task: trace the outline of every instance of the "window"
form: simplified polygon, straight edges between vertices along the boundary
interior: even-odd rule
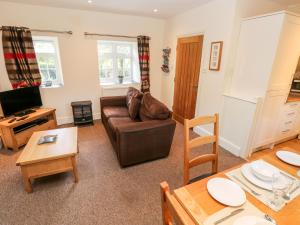
[[[105,85],[110,84],[119,84],[140,83],[140,75],[138,55],[137,46],[137,42],[113,41],[104,41],[100,40],[102,41],[98,41],[98,63],[99,67],[100,83]]]
[[[56,37],[46,37],[36,36],[34,37],[33,38],[33,42],[40,72],[42,80],[42,87],[58,87],[63,86],[62,70],[61,69],[59,52],[58,45],[58,41]]]

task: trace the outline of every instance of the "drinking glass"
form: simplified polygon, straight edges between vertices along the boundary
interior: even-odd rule
[[[288,179],[287,182],[287,187],[285,191],[285,195],[289,198],[290,198],[290,193],[294,187],[296,183],[297,182],[293,179]]]
[[[272,184],[273,198],[272,204],[276,205],[274,206],[276,207],[280,207],[283,203],[284,202],[282,196],[286,193],[288,186],[287,182],[278,182],[278,177],[277,175],[273,175],[272,180]]]

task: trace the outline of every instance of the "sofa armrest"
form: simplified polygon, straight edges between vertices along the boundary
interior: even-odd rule
[[[105,107],[106,106],[126,106],[126,96],[111,96],[109,97],[101,97],[100,100],[100,104],[101,108]]]
[[[118,156],[121,166],[126,166],[130,165],[144,161],[147,161],[152,159],[166,157],[169,153],[173,138],[176,125],[175,121],[171,119],[165,120],[154,120],[142,122],[138,122],[133,124],[127,124],[121,125],[116,128],[116,133],[118,149]]]

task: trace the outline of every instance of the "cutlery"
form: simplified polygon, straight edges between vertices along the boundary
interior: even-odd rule
[[[233,211],[228,215],[214,222],[214,225],[215,225],[219,224],[232,217],[233,216],[234,216],[238,214],[243,211],[244,211],[244,208],[241,208]]]
[[[233,175],[234,178],[244,186],[248,188],[246,189],[249,189],[251,193],[257,196],[260,196],[261,194],[257,192],[252,189],[251,188],[251,187],[244,182],[239,178],[237,176]]]
[[[264,217],[265,219],[276,225],[277,225],[277,222],[274,220],[276,219],[274,219],[270,216],[267,214],[265,214]]]
[[[297,180],[295,178],[281,171],[280,170],[280,174],[286,177],[287,178],[291,179],[292,180]]]
[[[289,194],[293,194],[297,189],[298,191],[299,186],[300,187],[299,183],[293,190],[291,190]]]
[[[282,198],[288,201],[291,199],[290,194],[292,193],[287,193],[283,195]]]

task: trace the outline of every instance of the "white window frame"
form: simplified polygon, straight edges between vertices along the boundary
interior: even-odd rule
[[[138,53],[137,42],[127,41],[117,40],[119,41],[113,40],[98,40],[97,43],[98,66],[100,86],[101,85],[119,85],[135,84],[139,84],[140,82],[140,70],[139,66]],[[118,74],[117,59],[119,55],[126,56],[122,58],[129,58],[130,57],[131,61],[131,74],[130,78],[125,78],[124,76],[123,83],[121,84],[118,83]],[[113,78],[101,78],[100,75],[101,74],[100,67],[100,61],[101,57],[113,58]],[[129,46],[130,46],[130,56],[128,57],[128,56],[121,53],[117,53],[117,46],[122,46],[120,45]],[[112,53],[101,53],[100,46],[100,44],[106,44],[104,43],[111,44],[112,44]]]
[[[63,87],[64,84],[63,77],[62,69],[61,64],[60,52],[59,48],[58,39],[57,37],[49,36],[34,36],[32,37],[33,41],[48,41],[53,42],[54,45],[56,58],[55,63],[57,71],[57,78],[55,82],[53,82],[51,86],[46,86],[44,82],[43,84],[43,78],[42,81],[41,87],[44,88],[54,88]],[[38,61],[38,54],[40,54],[36,52],[37,58]],[[40,70],[40,66],[39,64],[39,68]]]

